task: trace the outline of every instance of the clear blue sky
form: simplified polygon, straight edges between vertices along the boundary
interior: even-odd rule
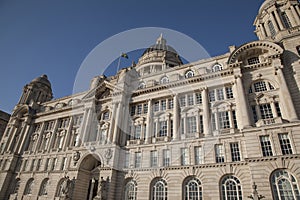
[[[0,64],[1,68],[0,75],[0,109],[10,113],[18,101],[24,85],[42,74],[47,74],[51,82],[54,97],[57,98],[72,94],[73,84],[77,71],[84,59],[91,50],[101,42],[114,35],[126,30],[141,27],[160,27],[172,29],[186,34],[201,44],[211,56],[227,53],[229,44],[238,46],[249,41],[256,40],[253,24],[254,19],[263,0],[207,0],[203,1],[197,0],[122,0],[42,0],[0,0]]]

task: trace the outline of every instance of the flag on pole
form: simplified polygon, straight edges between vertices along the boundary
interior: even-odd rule
[[[123,53],[122,52],[121,57],[128,59],[129,58],[127,54],[125,53]]]

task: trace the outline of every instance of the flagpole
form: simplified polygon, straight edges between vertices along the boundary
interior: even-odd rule
[[[115,73],[118,73],[120,65],[121,57],[122,54],[120,52],[120,54],[117,67],[117,72]]]

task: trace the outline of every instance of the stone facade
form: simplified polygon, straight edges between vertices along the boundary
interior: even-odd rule
[[[76,200],[89,199],[139,199],[225,199],[261,199],[261,195],[268,199],[299,199],[300,165],[300,102],[299,98],[300,78],[300,20],[299,2],[292,0],[266,0],[261,7],[254,23],[259,40],[247,43],[237,48],[231,47],[229,53],[192,63],[184,64],[174,49],[160,36],[155,44],[147,49],[136,64],[121,70],[113,77],[97,76],[92,80],[90,89],[85,92],[53,100],[51,85],[46,75],[36,78],[25,86],[19,102],[15,107],[1,142],[4,146],[0,153],[0,199],[72,199]]]

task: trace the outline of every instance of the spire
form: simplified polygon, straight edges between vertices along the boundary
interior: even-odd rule
[[[167,43],[166,39],[163,38],[163,35],[162,32],[156,42],[156,44],[166,45],[166,41]]]

